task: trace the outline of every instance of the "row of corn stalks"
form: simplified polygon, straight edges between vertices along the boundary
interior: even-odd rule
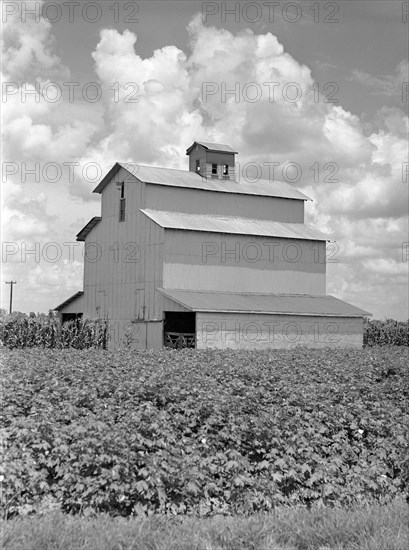
[[[0,316],[0,344],[9,348],[43,347],[48,348],[73,348],[78,349],[95,348],[106,349],[108,342],[108,322],[104,320],[78,319],[61,324],[59,319],[54,316],[28,316],[24,314]]]
[[[409,346],[409,321],[403,322],[389,319],[385,321],[374,320],[370,321],[366,320],[364,326],[364,346],[383,346],[388,345]]]

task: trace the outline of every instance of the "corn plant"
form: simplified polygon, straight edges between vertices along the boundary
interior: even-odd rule
[[[2,313],[0,317],[0,345],[10,348],[29,348],[33,347],[54,348],[71,348],[80,349],[95,348],[106,349],[108,341],[108,320],[78,319],[61,324],[59,318],[53,315],[40,315],[17,313],[9,315]]]
[[[405,322],[397,321],[392,319],[388,319],[385,321],[374,320],[370,321],[366,320],[364,327],[364,346],[384,346],[388,345],[407,346],[409,345],[409,321]]]

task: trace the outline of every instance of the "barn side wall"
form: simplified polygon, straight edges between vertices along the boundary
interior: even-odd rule
[[[340,348],[349,347],[361,349],[363,344],[363,318],[289,315],[275,315],[244,313],[205,313],[197,312],[196,317],[196,340],[198,349],[212,348],[219,349],[231,348],[236,349],[289,349],[299,346],[305,346],[311,348]]]
[[[198,158],[201,162],[201,169],[202,171],[206,161],[205,158],[206,156],[204,148],[201,146],[196,145],[192,150],[189,155],[189,171],[194,172],[196,172],[196,161]]]
[[[153,347],[157,347],[157,333],[163,330],[149,323],[162,322],[163,297],[156,289],[164,284],[162,276],[164,230],[138,210],[145,207],[145,185],[121,168],[102,191],[102,219],[86,237],[84,248],[84,294],[80,303],[78,299],[60,313],[71,312],[72,308],[90,318],[106,318],[110,320],[111,347],[118,347],[125,337],[132,340],[137,347],[146,347],[146,340],[154,343]],[[118,185],[125,181],[126,216],[123,222],[119,222],[119,205],[120,191]]]
[[[59,311],[60,316],[61,316],[63,312],[67,314],[72,313],[76,314],[85,312],[84,311],[84,305],[85,301],[84,299],[84,295],[82,295],[68,304],[63,308]]]
[[[164,288],[190,290],[201,290],[266,293],[286,293],[324,295],[326,291],[325,243],[321,241],[306,241],[295,239],[283,239],[277,238],[190,231],[165,230],[165,245],[163,279]]]
[[[84,279],[84,286],[87,313],[91,316],[106,317],[110,319],[137,320],[162,319],[162,298],[155,289],[162,286],[162,267],[163,229],[153,222],[138,210],[145,206],[144,185],[121,168],[102,192],[102,219],[86,238],[85,249],[89,248],[90,258],[85,260]],[[119,190],[116,184],[125,181],[126,214],[124,223],[119,221]]]
[[[146,208],[158,210],[193,213],[198,214],[222,215],[275,221],[291,223],[304,223],[304,201],[301,200],[228,193],[185,188],[172,187],[163,185],[146,184]]]

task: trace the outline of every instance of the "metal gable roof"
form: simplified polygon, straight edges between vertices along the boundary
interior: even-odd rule
[[[299,223],[286,223],[267,220],[260,220],[245,218],[214,215],[192,214],[177,212],[173,212],[159,211],[147,209],[141,209],[141,212],[162,227],[170,229],[237,234],[259,236],[279,237],[292,239],[315,240],[325,241],[329,240],[326,236],[319,231],[308,225]]]
[[[73,295],[60,304],[53,310],[58,311],[62,309],[66,306],[68,305],[75,300],[83,296],[84,292],[82,291],[78,291]]]
[[[103,178],[97,186],[93,191],[93,193],[101,193],[102,191],[105,187],[119,170],[123,166],[118,162],[116,162]]]
[[[308,196],[294,188],[285,182],[264,180],[258,180],[253,183],[242,180],[241,181],[208,179],[204,178],[198,174],[190,171],[158,167],[149,166],[132,163],[116,163],[92,192],[101,193],[104,188],[121,168],[123,168],[128,171],[130,175],[147,184],[152,184],[195,189],[199,189],[208,191],[284,198],[300,200],[312,200]]]
[[[188,155],[195,146],[196,145],[200,145],[207,149],[207,150],[217,152],[225,152],[237,154],[239,153],[230,146],[225,144],[205,142],[201,141],[194,141],[192,145],[187,149],[186,154]]]
[[[101,221],[101,217],[93,217],[81,230],[76,236],[76,240],[79,241],[85,241],[86,236],[87,236],[94,227]]]
[[[247,313],[308,315],[317,316],[356,317],[371,316],[370,313],[329,295],[321,296],[307,295],[240,293],[201,291],[168,289],[158,288],[160,292],[168,298],[192,311],[202,312]]]

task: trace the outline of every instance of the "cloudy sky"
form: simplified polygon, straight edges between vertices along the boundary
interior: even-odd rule
[[[315,200],[308,203],[306,221],[323,231],[337,244],[331,250],[332,261],[328,265],[327,292],[373,313],[375,318],[408,319],[408,70],[408,23],[404,3],[392,1],[284,2],[105,1],[93,2],[3,2],[2,130],[3,134],[2,229],[2,307],[8,307],[9,286],[3,282],[15,279],[14,310],[47,312],[82,287],[82,246],[74,237],[91,217],[100,214],[100,195],[91,193],[104,173],[117,161],[187,169],[186,149],[195,139],[228,143],[240,152],[237,159],[244,178],[256,177],[256,165],[268,179],[268,163],[275,163],[274,179],[288,181]]]

